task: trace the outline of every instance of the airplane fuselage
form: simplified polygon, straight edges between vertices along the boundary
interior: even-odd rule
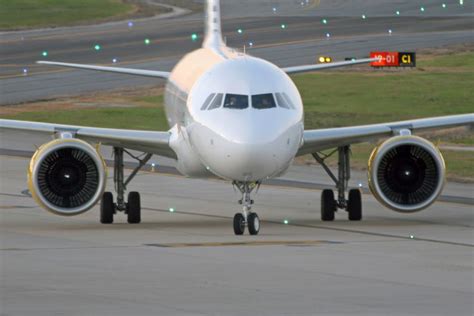
[[[248,182],[261,180],[278,176],[286,171],[294,158],[302,142],[304,128],[303,121],[303,106],[300,94],[289,76],[276,66],[264,60],[246,55],[224,46],[218,49],[202,48],[187,55],[174,67],[167,84],[165,94],[165,103],[167,119],[173,134],[170,144],[177,154],[179,171],[188,176],[200,176],[205,177],[213,174],[225,179]]]

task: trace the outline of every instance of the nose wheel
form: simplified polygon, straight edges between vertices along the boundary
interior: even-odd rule
[[[235,235],[243,235],[247,226],[250,235],[258,235],[260,228],[260,221],[257,213],[251,212],[251,208],[254,202],[250,197],[250,194],[254,189],[259,187],[260,183],[248,183],[234,182],[233,185],[239,189],[242,194],[242,198],[239,202],[243,207],[242,213],[235,214],[233,221],[233,227]]]
[[[243,235],[245,231],[245,227],[247,226],[250,235],[258,235],[260,227],[260,221],[258,215],[255,213],[250,213],[246,222],[244,217],[245,216],[240,213],[236,213],[234,217],[233,224],[234,231],[235,235]]]

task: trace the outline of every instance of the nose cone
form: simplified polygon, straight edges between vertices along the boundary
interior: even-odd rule
[[[244,181],[256,181],[276,176],[286,170],[294,157],[298,148],[302,128],[298,125],[283,130],[275,124],[260,125],[242,122],[238,124],[228,124],[225,133],[216,131],[202,125],[196,125],[191,134],[192,142],[196,144],[196,148],[202,161],[210,171],[220,177],[231,180]]]

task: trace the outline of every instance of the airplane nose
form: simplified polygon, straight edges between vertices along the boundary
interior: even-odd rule
[[[208,169],[210,171],[220,177],[231,180],[244,181],[255,181],[262,180],[277,175],[286,169],[294,156],[297,146],[294,132],[288,131],[278,134],[274,133],[272,138],[259,134],[257,130],[252,133],[246,132],[223,135],[209,129],[201,125],[200,133],[193,133],[194,136],[193,141],[201,159]]]

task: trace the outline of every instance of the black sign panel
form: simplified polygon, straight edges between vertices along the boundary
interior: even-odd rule
[[[416,53],[414,52],[400,52],[399,55],[399,66],[402,67],[416,67]]]

